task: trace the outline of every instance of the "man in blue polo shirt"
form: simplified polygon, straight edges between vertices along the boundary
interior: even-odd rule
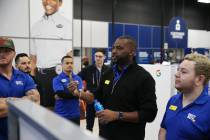
[[[57,76],[53,79],[53,87],[55,94],[56,103],[55,104],[55,112],[61,116],[79,125],[80,123],[80,115],[79,100],[80,92],[82,89],[82,82],[81,78],[73,73],[73,58],[70,56],[64,56],[61,61],[62,62],[62,66],[63,72]]]
[[[208,82],[210,78],[210,60],[206,56],[199,54],[190,54],[184,57],[183,63],[181,63],[175,76],[175,86],[180,93],[172,97],[169,101],[167,105],[165,114],[162,121],[161,126],[159,133],[159,140],[210,140],[210,96],[205,92],[204,87]]]
[[[37,103],[39,103],[40,100],[38,91],[36,90],[36,86],[33,81],[31,77],[29,75],[22,72],[14,69],[12,65],[12,62],[15,55],[15,49],[13,41],[11,39],[0,37],[0,140],[6,140],[8,139],[7,128],[7,115],[8,109],[7,102],[8,98],[16,99],[18,98],[22,98],[29,99]]]

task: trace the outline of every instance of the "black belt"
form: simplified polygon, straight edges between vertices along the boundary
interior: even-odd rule
[[[52,67],[48,68],[38,68],[38,71],[43,74],[53,71],[55,71],[55,68],[57,67]]]

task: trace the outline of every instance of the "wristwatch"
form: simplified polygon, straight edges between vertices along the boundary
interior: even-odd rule
[[[123,113],[124,112],[119,112],[118,116],[118,120],[122,120],[124,116]]]

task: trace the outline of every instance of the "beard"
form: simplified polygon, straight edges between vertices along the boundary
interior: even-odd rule
[[[117,57],[113,58],[112,59],[112,64],[123,65],[130,63],[129,62],[129,58],[130,60],[129,55],[126,55],[126,56],[115,58]]]
[[[8,66],[10,64],[4,63],[6,64],[0,64],[0,68],[1,66],[3,68]]]

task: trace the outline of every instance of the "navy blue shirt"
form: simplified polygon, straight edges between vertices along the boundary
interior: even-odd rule
[[[15,97],[21,97],[25,96],[25,93],[30,90],[36,88],[36,86],[33,80],[29,75],[22,72],[18,70],[14,69],[13,70],[12,76],[10,80],[6,78],[6,77],[1,74],[0,75],[0,98]],[[0,118],[0,140],[7,139],[7,117],[3,117],[5,118]]]
[[[166,129],[166,140],[210,140],[210,96],[206,93],[205,89],[201,94],[195,101],[183,108],[182,106],[182,102],[183,94],[178,94],[172,97],[169,101],[167,105],[166,111],[163,119],[161,125],[162,128]]]
[[[71,99],[57,99],[55,103],[55,112],[60,115],[66,118],[71,119],[78,118],[80,117],[80,113],[79,102],[78,98],[75,98]],[[55,92],[60,91],[62,91],[67,94],[71,94],[67,88],[67,87],[70,82],[69,76],[63,72],[57,76],[53,79],[53,88]],[[82,90],[82,81],[80,77],[74,74],[72,74],[72,77],[74,81],[79,81],[78,90]]]

